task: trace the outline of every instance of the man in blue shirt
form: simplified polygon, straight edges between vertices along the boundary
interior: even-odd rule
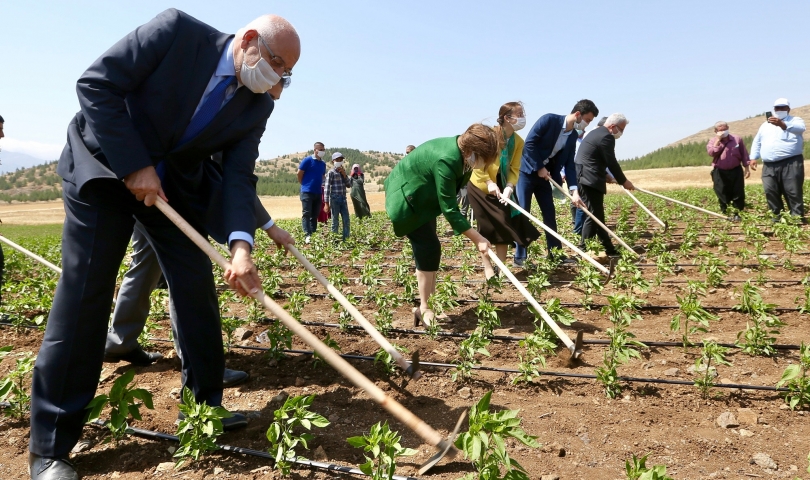
[[[553,230],[557,231],[556,216],[551,185],[547,179],[552,178],[559,184],[563,182],[559,171],[565,170],[569,189],[572,190],[574,201],[577,206],[582,204],[577,191],[576,170],[574,164],[574,157],[579,131],[583,131],[599,112],[594,102],[584,99],[576,103],[569,115],[544,114],[533,126],[526,138],[521,161],[520,171],[516,193],[520,206],[527,211],[531,210],[532,196],[536,198],[541,210],[543,222]],[[526,258],[526,248],[518,245],[515,251],[514,263],[518,266],[522,266]],[[546,233],[546,241],[549,256],[553,248],[562,248],[562,242]],[[565,258],[565,262],[574,261]]]
[[[323,142],[316,142],[314,145],[314,151],[313,155],[305,157],[301,162],[298,168],[297,174],[298,180],[301,185],[300,196],[302,204],[302,225],[305,235],[305,243],[309,244],[312,236],[317,228],[317,219],[321,209],[321,199],[323,178],[326,171],[326,165],[323,159],[325,152],[325,148]]]
[[[750,159],[755,167],[757,158],[761,158],[763,162],[762,177],[763,188],[769,208],[774,216],[774,221],[778,221],[778,217],[784,208],[783,196],[787,199],[788,209],[792,215],[802,217],[804,212],[803,197],[804,167],[803,148],[803,135],[806,129],[804,121],[799,117],[790,116],[790,102],[785,98],[778,98],[774,104],[774,114],[767,119],[766,123],[762,124],[754,138],[751,150]]]

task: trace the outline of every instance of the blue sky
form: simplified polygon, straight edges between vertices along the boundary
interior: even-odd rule
[[[261,13],[278,13],[294,23],[302,38],[302,57],[294,72],[293,83],[277,104],[260,147],[261,159],[310,148],[315,139],[337,147],[403,152],[406,145],[462,132],[470,123],[481,121],[492,123],[502,102],[523,100],[530,125],[543,113],[568,113],[578,98],[592,98],[604,114],[621,111],[632,121],[616,148],[620,159],[643,154],[725,119],[741,119],[769,109],[776,97],[787,96],[796,107],[810,103],[810,37],[800,32],[810,13],[810,2],[606,1],[555,2],[539,1],[313,1],[261,2],[163,1],[143,0],[135,2],[77,0],[36,2],[4,1],[0,5],[0,109],[8,139],[0,140],[0,148],[55,159],[64,143],[66,126],[78,107],[74,83],[88,65],[118,39],[166,8],[177,7],[225,32],[233,32]]]

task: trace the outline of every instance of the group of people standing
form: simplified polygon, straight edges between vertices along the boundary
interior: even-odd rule
[[[804,178],[803,135],[807,129],[802,118],[790,115],[790,102],[785,97],[774,101],[773,110],[766,112],[766,121],[759,128],[752,142],[750,156],[740,135],[730,133],[728,123],[719,120],[714,127],[715,136],[707,141],[707,152],[712,158],[712,178],[715,192],[722,212],[726,213],[730,205],[736,209],[730,220],[740,221],[739,212],[745,208],[744,179],[750,178],[750,170],[757,170],[757,159],[763,159],[762,184],[768,206],[776,223],[787,202],[787,211],[793,216],[804,217],[803,188]]]
[[[312,155],[305,157],[298,166],[297,177],[300,184],[300,197],[302,204],[302,226],[305,236],[305,243],[309,244],[317,229],[318,222],[325,222],[332,217],[332,233],[337,235],[342,221],[342,240],[346,240],[350,235],[350,219],[347,200],[347,191],[351,198],[356,216],[360,219],[372,216],[365,192],[365,176],[359,164],[354,164],[349,175],[344,167],[345,157],[341,152],[332,153],[333,168],[328,169],[323,158],[326,154],[324,143],[315,141]]]
[[[516,133],[527,125],[525,111],[521,102],[509,102],[500,107],[495,127],[478,124],[471,125],[461,136],[440,138],[426,142],[407,154],[395,167],[385,182],[386,209],[396,235],[408,237],[413,250],[421,305],[414,309],[414,323],[431,324],[435,316],[429,307],[429,300],[434,291],[441,257],[441,246],[436,231],[436,217],[443,214],[455,233],[467,236],[476,246],[488,275],[497,273],[490,263],[488,253],[492,247],[500,260],[505,261],[509,244],[516,245],[514,264],[521,266],[526,259],[526,247],[540,236],[540,232],[512,206],[517,203],[524,210],[531,211],[532,198],[537,198],[545,225],[557,231],[556,214],[549,178],[562,185],[561,170],[566,173],[567,188],[571,191],[574,204],[591,212],[604,222],[604,201],[608,168],[618,184],[631,191],[635,186],[625,177],[615,156],[615,142],[623,133],[629,122],[622,114],[612,114],[602,125],[583,137],[589,124],[599,112],[592,100],[580,100],[567,115],[545,114],[535,123],[525,141]],[[609,236],[588,217],[583,223],[582,242],[598,235],[607,255],[617,255]],[[474,229],[459,207],[458,194],[464,186],[478,227]],[[546,240],[549,255],[563,244],[547,233]],[[578,138],[584,138],[576,156]]]

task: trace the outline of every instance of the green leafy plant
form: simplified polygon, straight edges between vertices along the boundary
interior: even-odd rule
[[[720,318],[708,312],[702,307],[700,297],[705,296],[706,292],[705,285],[700,281],[688,280],[686,289],[687,294],[682,297],[676,294],[676,298],[680,308],[680,312],[673,317],[670,326],[671,331],[675,332],[682,331],[682,339],[684,351],[690,346],[689,335],[693,335],[697,333],[708,333],[709,321],[714,321]]]
[[[397,457],[412,456],[416,454],[416,450],[402,447],[400,443],[402,437],[395,431],[390,431],[387,420],[383,425],[379,422],[372,426],[368,434],[348,438],[347,442],[353,447],[363,449],[366,462],[358,466],[360,470],[374,480],[391,480],[395,474]]]
[[[749,319],[746,324],[746,330],[739,332],[737,336],[737,343],[741,350],[751,355],[772,356],[775,352],[773,345],[776,341],[775,335],[780,334],[780,328],[785,324],[772,312],[776,305],[764,302],[758,288],[749,282],[743,284],[741,288],[741,302],[732,308],[748,315]]]
[[[638,312],[640,302],[632,297],[621,295],[607,296],[608,304],[601,311],[608,314],[613,326],[607,329],[606,334],[610,337],[610,342],[603,359],[603,365],[596,369],[597,379],[604,385],[606,395],[610,398],[614,398],[621,393],[622,389],[617,371],[618,366],[627,363],[633,358],[640,358],[639,348],[647,348],[644,344],[635,340],[635,335],[627,330],[633,320],[641,318]]]
[[[700,391],[703,398],[708,398],[712,388],[715,384],[714,379],[716,376],[716,366],[711,365],[732,365],[725,358],[728,348],[723,347],[712,341],[704,339],[701,355],[695,360],[695,370],[698,376],[694,380],[694,384]]]
[[[721,259],[712,253],[707,251],[702,251],[696,256],[696,261],[700,261],[699,268],[699,272],[706,275],[706,282],[709,287],[717,287],[721,285],[728,272],[727,268],[728,266],[727,262]]]
[[[178,407],[183,416],[178,426],[176,434],[179,438],[180,448],[173,454],[176,459],[175,469],[179,469],[192,461],[197,461],[201,456],[219,449],[216,440],[223,432],[222,419],[232,417],[232,414],[222,407],[212,407],[203,402],[198,404],[192,392],[188,387],[183,387],[182,402]]]
[[[785,399],[791,409],[802,408],[810,408],[810,377],[808,377],[808,371],[810,371],[810,347],[803,342],[800,348],[800,358],[799,363],[790,365],[784,371],[781,378],[777,384],[777,387],[786,386],[789,390],[786,394]]]
[[[380,348],[375,355],[374,364],[380,366],[386,376],[391,377],[397,372],[396,363],[393,356],[383,348]],[[403,354],[408,354],[409,352],[406,347],[392,344],[397,351]]]
[[[549,315],[555,322],[568,326],[574,323],[576,320],[571,311],[564,307],[563,308],[559,298],[552,298],[546,302],[544,308]]]
[[[657,272],[654,280],[657,287],[660,286],[665,275],[671,275],[675,274],[675,270],[677,259],[676,255],[669,251],[665,250],[657,255],[656,262]]]
[[[537,272],[528,276],[526,288],[535,298],[540,297],[543,292],[549,287],[551,286],[548,275],[544,272]]]
[[[284,307],[290,314],[294,318],[300,322],[304,307],[309,300],[309,296],[303,291],[295,291],[289,295],[287,303]]]
[[[4,415],[12,418],[21,419],[30,411],[30,397],[29,392],[31,376],[33,370],[36,357],[29,352],[16,359],[15,368],[8,373],[0,382],[0,401],[10,404],[3,411]],[[0,347],[0,359],[8,355],[12,350],[12,346]]]
[[[649,455],[648,454],[638,458],[634,453],[632,456],[632,460],[625,460],[625,466],[626,476],[627,480],[673,480],[672,478],[666,475],[666,465],[656,465],[650,468],[646,468],[646,461]]]
[[[536,324],[535,331],[519,342],[519,346],[526,349],[525,354],[518,354],[519,362],[518,368],[520,372],[512,381],[513,384],[528,383],[540,376],[539,366],[546,367],[546,356],[554,353],[556,346],[556,337],[554,333],[542,323]]]
[[[617,288],[625,290],[626,294],[631,294],[634,288],[644,292],[649,291],[649,283],[643,278],[643,274],[641,270],[636,264],[634,255],[625,249],[621,251],[621,256],[615,267],[615,272],[613,281]]]
[[[91,422],[99,419],[105,408],[110,407],[109,419],[104,421],[104,425],[109,431],[110,437],[105,439],[105,443],[111,439],[116,443],[126,436],[129,425],[128,420],[131,418],[135,420],[141,420],[140,408],[144,406],[149,409],[154,409],[151,393],[144,389],[135,387],[134,379],[135,375],[135,370],[129,370],[115,380],[108,395],[98,395],[85,407],[87,411],[85,422]]]
[[[231,348],[234,343],[234,332],[239,328],[245,325],[247,321],[241,318],[233,316],[223,316],[221,319],[221,328],[224,333],[226,338],[225,345],[225,352],[230,353]]]
[[[602,279],[599,270],[588,262],[583,259],[579,259],[579,266],[577,275],[574,281],[574,285],[578,287],[585,295],[582,303],[587,307],[593,304],[593,295],[601,293],[603,288]]]
[[[269,358],[275,360],[279,360],[285,357],[284,349],[292,349],[292,341],[293,335],[291,331],[279,321],[275,320],[270,322],[266,331],[266,335],[270,344],[265,354]]]
[[[490,344],[490,340],[484,334],[480,326],[466,339],[459,344],[459,358],[456,362],[456,368],[451,374],[451,379],[455,382],[460,382],[469,379],[474,375],[474,371],[473,367],[481,363],[476,359],[476,355],[483,355],[489,357],[490,354],[486,347]]]
[[[470,411],[469,422],[469,429],[457,437],[455,444],[473,464],[478,473],[468,473],[463,478],[467,480],[530,480],[528,472],[515,460],[510,457],[506,449],[506,439],[511,438],[531,448],[540,448],[537,437],[529,436],[520,426],[519,410],[505,410],[498,412],[490,412],[490,400],[492,391],[485,394]]]
[[[308,449],[308,444],[314,437],[310,432],[296,433],[296,430],[304,429],[310,431],[313,426],[321,428],[328,426],[330,422],[318,413],[312,412],[309,409],[315,399],[315,395],[289,397],[282,406],[274,412],[274,420],[268,429],[266,435],[271,444],[269,452],[275,458],[275,467],[285,476],[290,475],[292,463],[299,458],[295,451],[298,446]]]

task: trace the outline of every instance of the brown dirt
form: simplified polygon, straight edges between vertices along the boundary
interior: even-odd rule
[[[806,468],[810,434],[806,412],[786,410],[780,393],[716,388],[710,399],[702,399],[694,387],[637,383],[626,384],[621,399],[607,399],[597,381],[546,376],[529,385],[511,386],[513,374],[482,371],[464,386],[451,382],[449,370],[427,366],[425,378],[404,386],[401,378],[388,379],[372,362],[352,361],[353,365],[398,401],[445,434],[449,431],[462,411],[491,389],[495,408],[520,409],[524,429],[544,444],[541,449],[529,449],[509,442],[510,453],[537,479],[549,473],[564,479],[623,479],[624,460],[650,452],[649,464],[667,464],[669,474],[677,479],[793,477]],[[258,351],[235,349],[227,358],[228,367],[251,372],[249,383],[225,392],[224,406],[252,415],[248,428],[222,436],[222,443],[261,450],[269,447],[264,435],[276,406],[267,403],[282,389],[292,395],[318,394],[312,410],[337,419],[331,426],[317,431],[311,451],[322,445],[330,462],[353,466],[362,462],[360,453],[347,445],[344,438],[363,433],[376,421],[387,420],[403,435],[403,445],[419,449],[416,457],[401,461],[398,475],[416,475],[416,468],[433,450],[328,367],[313,368],[309,356],[293,355],[275,366]],[[260,479],[276,477],[262,460],[242,455],[214,454],[183,472],[154,473],[158,463],[171,461],[170,443],[130,439],[117,446],[97,445],[74,458],[86,479],[203,478]],[[180,386],[179,363],[169,344],[159,343],[157,347],[167,358],[150,367],[137,369],[139,384],[154,393],[155,411],[147,411],[137,426],[173,434],[177,399],[170,391]],[[797,351],[780,351],[774,358],[752,357],[733,349],[728,358],[734,365],[719,367],[719,380],[724,383],[774,386],[786,366],[797,361]],[[618,371],[624,376],[693,380],[687,369],[694,364],[698,349],[652,347]],[[28,424],[0,419],[3,441],[0,445],[0,479],[24,479]],[[459,339],[444,338],[434,341],[420,335],[391,335],[393,342],[421,352],[422,361],[451,363],[457,358]],[[794,298],[802,294],[804,287],[793,283],[805,274],[778,268],[767,273],[770,280],[762,289],[763,298],[782,307],[795,307]],[[630,330],[642,341],[678,341],[681,336],[668,330],[674,309],[643,310],[643,319],[633,323]],[[319,338],[329,333],[347,354],[374,355],[378,346],[366,335],[313,326]],[[695,267],[689,266],[642,297],[651,305],[674,305],[680,282],[689,278],[704,279]],[[564,328],[572,337],[576,330],[585,330],[586,339],[603,339],[610,322],[596,309],[572,308],[578,322]],[[503,327],[495,334],[522,335],[532,331],[531,317],[523,304],[499,304]],[[712,323],[707,337],[731,343],[746,324],[746,316],[735,311],[716,311],[721,320]],[[733,281],[754,277],[755,272],[732,266],[726,284],[710,291],[703,305],[731,306],[738,302]],[[548,371],[592,374],[603,358],[603,347],[589,346],[582,364],[570,370],[565,364],[565,351],[548,360]],[[786,324],[779,336],[779,343],[797,344],[810,338],[807,316],[787,311],[779,316]],[[486,367],[517,368],[518,344],[495,341],[488,347],[492,357],[481,359]],[[0,329],[0,344],[36,351],[42,336],[39,332]],[[452,311],[444,329],[470,333],[476,325],[474,301]],[[331,300],[313,298],[304,309],[303,320],[337,323]],[[729,429],[720,428],[715,421],[722,412],[738,413],[738,408],[751,408],[758,418],[757,423]],[[451,480],[471,471],[469,463],[459,460],[438,467],[422,478]],[[563,283],[556,283],[540,299],[559,298],[564,302],[581,303],[582,293]],[[283,273],[288,282],[280,288],[287,293],[304,288],[312,294],[324,291],[318,284],[300,285],[293,279],[301,269],[286,267]],[[780,468],[771,474],[749,461],[758,451],[769,454]],[[125,367],[107,364],[100,390],[106,391]],[[410,306],[404,305],[395,312],[396,327],[411,328]],[[349,478],[337,474],[311,473],[300,468],[292,478]],[[458,298],[474,299],[478,284],[461,284]],[[506,287],[496,300],[519,301],[519,295]],[[551,279],[560,282],[572,279],[573,271],[562,269]],[[253,324],[254,334],[243,345],[257,346],[256,337],[265,327]],[[781,244],[772,239],[764,250],[781,256]],[[359,307],[370,320],[377,307],[366,302]],[[347,277],[358,277],[361,270],[345,265]],[[97,441],[100,431],[87,427],[87,437]],[[361,295],[366,287],[354,285],[346,289]],[[459,388],[470,387],[471,397],[461,398]],[[670,367],[679,369],[673,378],[663,375]],[[651,279],[655,269],[644,267],[645,277]],[[720,255],[731,263],[740,263],[734,256]],[[603,294],[617,293],[610,283]],[[293,348],[310,349],[297,340]],[[0,373],[4,373],[10,362],[2,363]],[[447,271],[458,280],[458,270]]]

